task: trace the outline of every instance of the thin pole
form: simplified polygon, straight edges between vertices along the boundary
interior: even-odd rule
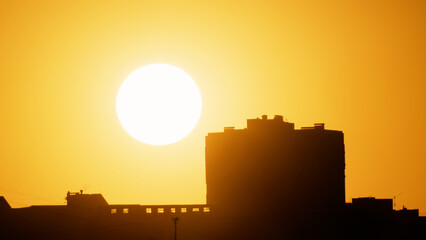
[[[174,240],[177,240],[177,221],[180,219],[177,217],[173,218],[172,217],[172,221],[174,222]]]

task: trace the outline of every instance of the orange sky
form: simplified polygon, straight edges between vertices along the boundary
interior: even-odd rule
[[[205,203],[204,137],[209,132],[221,131],[226,126],[245,127],[245,120],[265,114],[282,114],[297,127],[309,126],[316,122],[326,122],[326,128],[342,130],[345,134],[347,202],[354,197],[374,196],[381,198],[391,198],[396,194],[396,207],[420,208],[421,215],[426,215],[426,147],[425,75],[426,66],[426,1],[376,1],[0,1],[0,83],[1,125],[0,144],[0,195],[4,195],[13,207],[41,204],[63,204],[66,191],[83,189],[102,193],[110,203],[166,204],[171,203]],[[177,143],[165,146],[151,146],[137,142],[125,132],[118,121],[115,110],[115,99],[119,86],[128,74],[140,66],[158,62],[171,64],[183,69],[197,82],[203,98],[203,110],[199,124],[189,136]]]

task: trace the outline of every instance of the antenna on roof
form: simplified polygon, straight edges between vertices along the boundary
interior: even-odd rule
[[[395,210],[396,208],[396,197],[402,194],[402,192],[399,193],[393,196],[393,206]]]

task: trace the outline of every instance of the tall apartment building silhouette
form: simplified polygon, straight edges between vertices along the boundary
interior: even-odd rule
[[[342,131],[324,130],[324,124],[316,124],[312,127],[305,127],[299,130],[294,129],[294,124],[284,121],[282,116],[276,115],[273,119],[269,119],[264,114],[261,119],[247,119],[247,128],[243,129],[225,128],[223,133],[209,133],[206,139],[205,159],[206,165],[207,202],[216,211],[227,215],[250,216],[279,216],[307,214],[320,214],[325,211],[330,212],[341,210],[345,205],[345,161],[344,138]]]

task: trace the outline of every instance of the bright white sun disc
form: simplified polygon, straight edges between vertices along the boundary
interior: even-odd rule
[[[123,127],[131,136],[139,141],[149,144],[156,145],[163,145],[173,143],[179,141],[190,133],[196,125],[200,117],[202,105],[201,95],[197,86],[190,76],[180,69],[176,67],[166,64],[152,64],[141,67],[130,74],[123,82],[118,92],[116,100],[116,109],[119,120]]]

